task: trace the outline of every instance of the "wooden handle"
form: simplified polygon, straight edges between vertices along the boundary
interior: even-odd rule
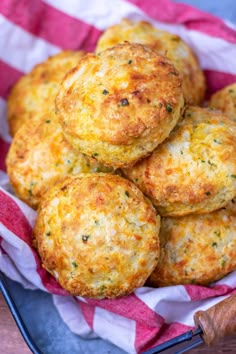
[[[217,341],[221,338],[230,335],[236,334],[236,295],[232,295],[214,306],[205,311],[199,311],[195,313],[194,317],[194,321],[196,326],[200,326],[203,332],[203,338],[206,344],[210,345]]]

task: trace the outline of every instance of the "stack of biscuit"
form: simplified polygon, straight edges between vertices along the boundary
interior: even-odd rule
[[[8,102],[8,119],[13,141],[6,160],[9,179],[17,196],[38,211],[33,234],[33,243],[41,258],[43,267],[71,294],[93,298],[114,298],[126,295],[145,284],[155,287],[182,284],[210,284],[236,269],[236,142],[235,85],[213,95],[207,108],[202,107],[206,89],[205,78],[194,52],[177,36],[155,28],[149,23],[123,20],[118,24],[108,28],[99,39],[95,53],[73,52],[63,52],[36,66],[31,72],[20,79],[11,92]]]

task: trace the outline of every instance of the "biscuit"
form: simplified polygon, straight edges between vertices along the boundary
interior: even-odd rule
[[[88,54],[82,58],[78,66],[67,75],[63,81],[56,100],[56,105],[60,122],[66,137],[71,144],[81,152],[94,157],[103,163],[114,167],[129,166],[148,154],[167,137],[178,121],[184,103],[182,94],[181,81],[177,72],[169,60],[161,56],[157,56],[151,49],[138,44],[123,43],[103,51],[100,55]]]
[[[170,135],[161,145],[157,147],[150,157],[143,160],[132,167],[123,171],[127,177],[137,184],[138,187],[150,198],[160,214],[163,216],[178,216],[195,213],[199,214],[210,212],[225,206],[228,202],[236,196],[236,123],[228,117],[217,111],[213,111],[209,109],[196,107],[188,107],[185,111],[184,115]]]
[[[149,278],[148,282],[152,287],[185,284],[193,284],[206,285],[215,281],[223,277],[236,269],[236,200],[228,204],[225,209],[221,209],[211,213],[202,215],[190,215],[177,218],[162,218],[160,234],[160,242],[161,248],[159,261],[157,266]]]
[[[209,104],[210,107],[221,110],[224,113],[228,115],[232,118],[236,119],[236,83],[229,85],[218,91],[213,94],[210,99]]]
[[[27,120],[31,118],[40,111],[42,112],[55,111],[55,97],[58,91],[60,83],[67,72],[77,65],[77,64],[85,52],[81,51],[68,51],[61,51],[60,53],[50,57],[45,61],[35,66],[30,73],[27,74],[20,78],[12,89],[8,98],[7,107],[7,114],[10,133],[13,137],[16,132],[23,124]]]
[[[200,67],[197,58],[191,49],[179,36],[153,27],[150,23],[144,21],[136,22],[124,18],[121,22],[108,28],[101,36],[98,42],[96,50],[97,53],[107,48],[126,41],[140,43],[146,46],[147,45],[157,52],[158,54],[165,55],[172,61],[177,70],[178,70],[183,81],[183,93],[187,104],[198,105],[202,102],[205,95],[206,86],[204,74]]]
[[[69,293],[76,296],[83,296],[93,298],[113,298],[131,293],[134,289],[143,285],[157,264],[159,253],[159,241],[158,237],[160,224],[160,220],[151,204],[136,186],[129,181],[117,175],[99,173],[97,174],[82,174],[67,177],[62,181],[53,186],[44,196],[38,211],[38,215],[34,229],[34,243],[42,260],[43,267],[48,270]]]
[[[14,137],[7,156],[6,163],[8,176],[11,184],[17,196],[33,208],[37,208],[45,191],[59,179],[67,175],[85,172],[99,172],[97,171],[109,172],[113,169],[105,167],[94,159],[84,155],[74,150],[64,137],[62,130],[53,113],[49,113],[43,116],[39,113],[32,118],[26,121],[22,127],[17,132]]]

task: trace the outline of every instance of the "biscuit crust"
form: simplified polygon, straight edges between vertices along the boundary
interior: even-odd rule
[[[74,67],[75,67],[85,52],[81,51],[72,51],[66,50],[48,58],[46,61],[35,66],[32,71],[20,78],[12,89],[8,98],[7,113],[10,133],[13,137],[16,132],[24,123],[26,121],[31,118],[40,111],[42,112],[55,111],[55,98],[62,80],[66,73]]]
[[[236,201],[230,202],[227,207],[205,215],[191,215],[178,218],[162,218],[160,237],[161,250],[159,262],[157,266],[149,278],[148,283],[154,287],[184,284],[193,284],[206,285],[219,279],[236,269]]]
[[[8,176],[11,184],[17,196],[36,210],[45,191],[58,180],[67,175],[85,172],[111,172],[112,169],[104,166],[94,159],[84,155],[74,150],[72,146],[68,143],[63,134],[62,130],[53,113],[49,113],[44,115],[39,114],[26,121],[23,126],[19,129],[14,137],[7,156],[6,163]]]
[[[197,58],[191,49],[179,36],[153,27],[150,23],[143,21],[136,22],[128,19],[123,19],[121,22],[108,28],[101,36],[98,42],[96,50],[97,53],[107,48],[126,41],[137,43],[140,43],[153,49],[160,55],[166,55],[173,63],[176,68],[179,72],[183,82],[183,92],[187,104],[198,105],[203,101],[205,94],[206,87],[205,78],[198,62]]]
[[[236,194],[236,124],[233,120],[219,112],[204,108],[194,107],[188,107],[185,111],[183,118],[177,125],[165,142],[155,149],[151,156],[138,163],[130,169],[123,170],[126,176],[130,179],[150,198],[161,216],[178,216],[195,213],[199,214],[204,213],[208,213],[225,206]]]
[[[232,118],[236,120],[236,83],[229,85],[218,91],[213,94],[210,99],[209,104],[210,107],[221,110],[224,113],[228,115]]]
[[[182,94],[181,81],[177,72],[171,63],[165,58],[157,55],[151,49],[138,44],[123,43],[103,51],[100,55],[88,54],[81,59],[80,64],[65,77],[58,94],[56,102],[60,122],[66,137],[75,148],[88,155],[96,157],[101,162],[115,167],[128,166],[150,153],[153,149],[167,137],[178,121],[184,103]]]
[[[48,270],[67,291],[73,295],[94,298],[113,298],[129,294],[136,288],[143,285],[157,264],[159,253],[159,241],[158,237],[160,224],[160,220],[151,204],[136,186],[129,181],[119,176],[101,173],[97,174],[81,174],[67,177],[53,187],[46,193],[40,206],[34,230],[34,241],[42,260],[43,267]]]

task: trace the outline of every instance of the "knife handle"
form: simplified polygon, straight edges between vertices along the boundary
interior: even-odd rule
[[[218,303],[205,311],[199,311],[195,313],[194,318],[195,325],[201,328],[203,332],[203,339],[208,346],[212,344],[221,338],[230,335],[236,334],[236,295],[233,295]]]

